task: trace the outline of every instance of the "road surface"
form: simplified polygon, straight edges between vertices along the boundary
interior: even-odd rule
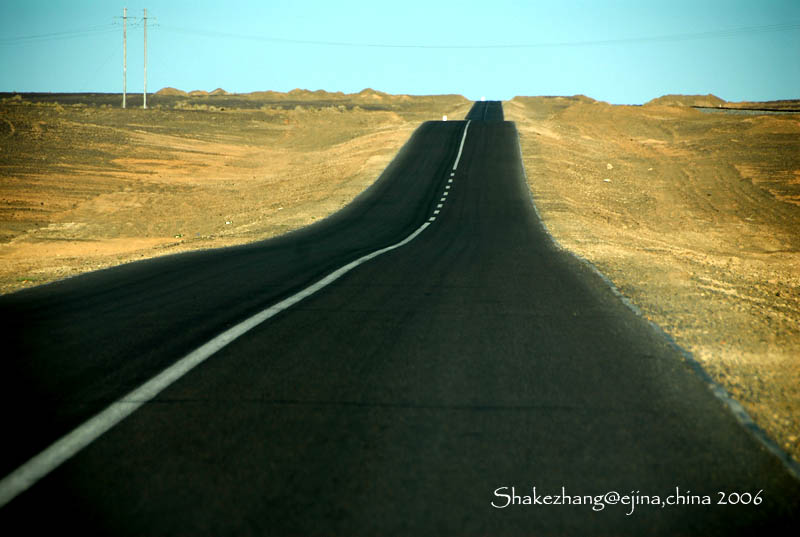
[[[499,102],[478,102],[465,121],[423,123],[375,185],[337,215],[295,233],[244,247],[180,255],[115,268],[0,297],[5,351],[0,366],[4,438],[0,474],[9,475],[42,450],[215,336],[352,262],[365,260],[331,283],[239,336],[0,508],[0,532],[24,526],[26,532],[76,530],[84,534],[137,535],[736,535],[798,525],[800,484],[728,411],[667,341],[624,305],[590,268],[554,247],[537,217],[524,176],[515,125],[504,121]],[[614,490],[635,505],[612,504]],[[394,245],[374,258],[363,257]]]

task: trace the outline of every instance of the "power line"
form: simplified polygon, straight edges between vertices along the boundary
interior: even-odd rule
[[[106,68],[111,62],[114,58],[118,56],[118,51],[112,49],[109,55],[101,62],[97,64],[98,66],[94,72],[91,76],[86,78],[84,84],[80,87],[80,92],[87,92],[91,90],[90,85],[97,82],[98,74]]]
[[[99,35],[107,33],[116,32],[116,24],[110,23],[111,24],[97,25],[73,30],[32,35],[0,38],[0,46],[30,43],[35,42],[51,41]]]
[[[712,31],[598,40],[528,43],[472,44],[440,44],[355,42],[318,40],[293,39],[261,35],[244,34],[185,28],[162,25],[162,29],[167,32],[215,38],[252,40],[279,44],[363,48],[414,49],[511,49],[581,47],[668,42],[725,38],[749,35],[800,30],[800,21],[779,24],[741,27]],[[65,31],[31,35],[0,38],[0,46],[12,45],[95,36],[118,31],[118,22]],[[128,17],[130,29],[143,27],[144,22],[140,17]]]
[[[221,38],[251,40],[280,44],[364,48],[413,49],[513,49],[536,48],[582,47],[669,42],[725,38],[749,35],[800,30],[800,22],[741,27],[721,30],[692,33],[685,33],[654,36],[583,41],[547,42],[533,43],[480,44],[476,45],[462,44],[405,44],[327,41],[291,39],[260,35],[252,35],[222,32],[209,30],[181,28],[165,25],[161,28],[168,32],[214,38]]]

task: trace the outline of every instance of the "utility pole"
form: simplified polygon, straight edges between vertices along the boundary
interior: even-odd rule
[[[144,8],[144,81],[143,104],[143,108],[146,109],[147,107],[147,102],[146,98],[147,94],[147,10],[148,9]]]
[[[127,12],[127,8],[123,8],[123,91],[122,108],[125,109],[126,107],[126,85],[127,63],[127,47],[126,34]]]

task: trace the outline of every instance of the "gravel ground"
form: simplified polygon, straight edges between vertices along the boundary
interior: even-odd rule
[[[175,91],[166,91],[148,98],[149,109],[119,109],[119,95],[0,95],[0,292],[6,292],[125,262],[187,250],[227,246],[266,238],[307,225],[340,209],[375,180],[420,123],[446,114],[462,118],[472,104],[461,96],[394,96],[370,90],[351,95],[297,90],[284,95],[271,92],[235,96],[223,95],[190,97]]]
[[[688,107],[679,99],[661,99],[643,107],[609,105],[585,97],[517,98],[504,104],[506,118],[517,122],[526,170],[533,196],[549,230],[564,247],[591,261],[640,309],[694,356],[715,380],[725,387],[783,449],[800,459],[800,234],[800,114],[746,116],[703,113]]]

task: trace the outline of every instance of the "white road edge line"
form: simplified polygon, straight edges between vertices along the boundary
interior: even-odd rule
[[[372,252],[338,269],[322,279],[278,303],[252,316],[222,333],[183,357],[159,374],[125,396],[111,404],[102,411],[65,435],[2,479],[0,483],[0,509],[12,500],[155,397],[173,383],[217,352],[258,325],[322,289],[358,266],[389,251],[402,247],[413,240],[429,226],[433,218],[423,224],[403,240],[395,244]],[[453,168],[455,171],[462,153],[470,121],[468,119]]]
[[[241,322],[188,354],[160,373],[62,437],[43,451],[5,477],[0,482],[0,507],[5,505],[69,459],[167,388],[171,384],[202,363],[216,352],[265,321],[329,285],[360,265],[390,251],[404,246],[413,240],[429,226],[430,222],[426,222],[410,235],[401,241],[366,255],[334,271],[314,284]]]
[[[468,130],[471,120],[467,120],[466,124],[462,138],[457,156],[452,169],[455,171],[456,170],[461,157]]]
[[[430,222],[425,222],[404,240],[366,255],[338,269],[322,279],[278,303],[260,312],[220,334],[185,356],[153,378],[115,402],[61,438],[0,481],[0,507],[5,505],[152,399],[173,383],[214,354],[244,334],[265,321],[322,289],[360,265],[387,252],[401,247],[412,241],[429,226]]]

